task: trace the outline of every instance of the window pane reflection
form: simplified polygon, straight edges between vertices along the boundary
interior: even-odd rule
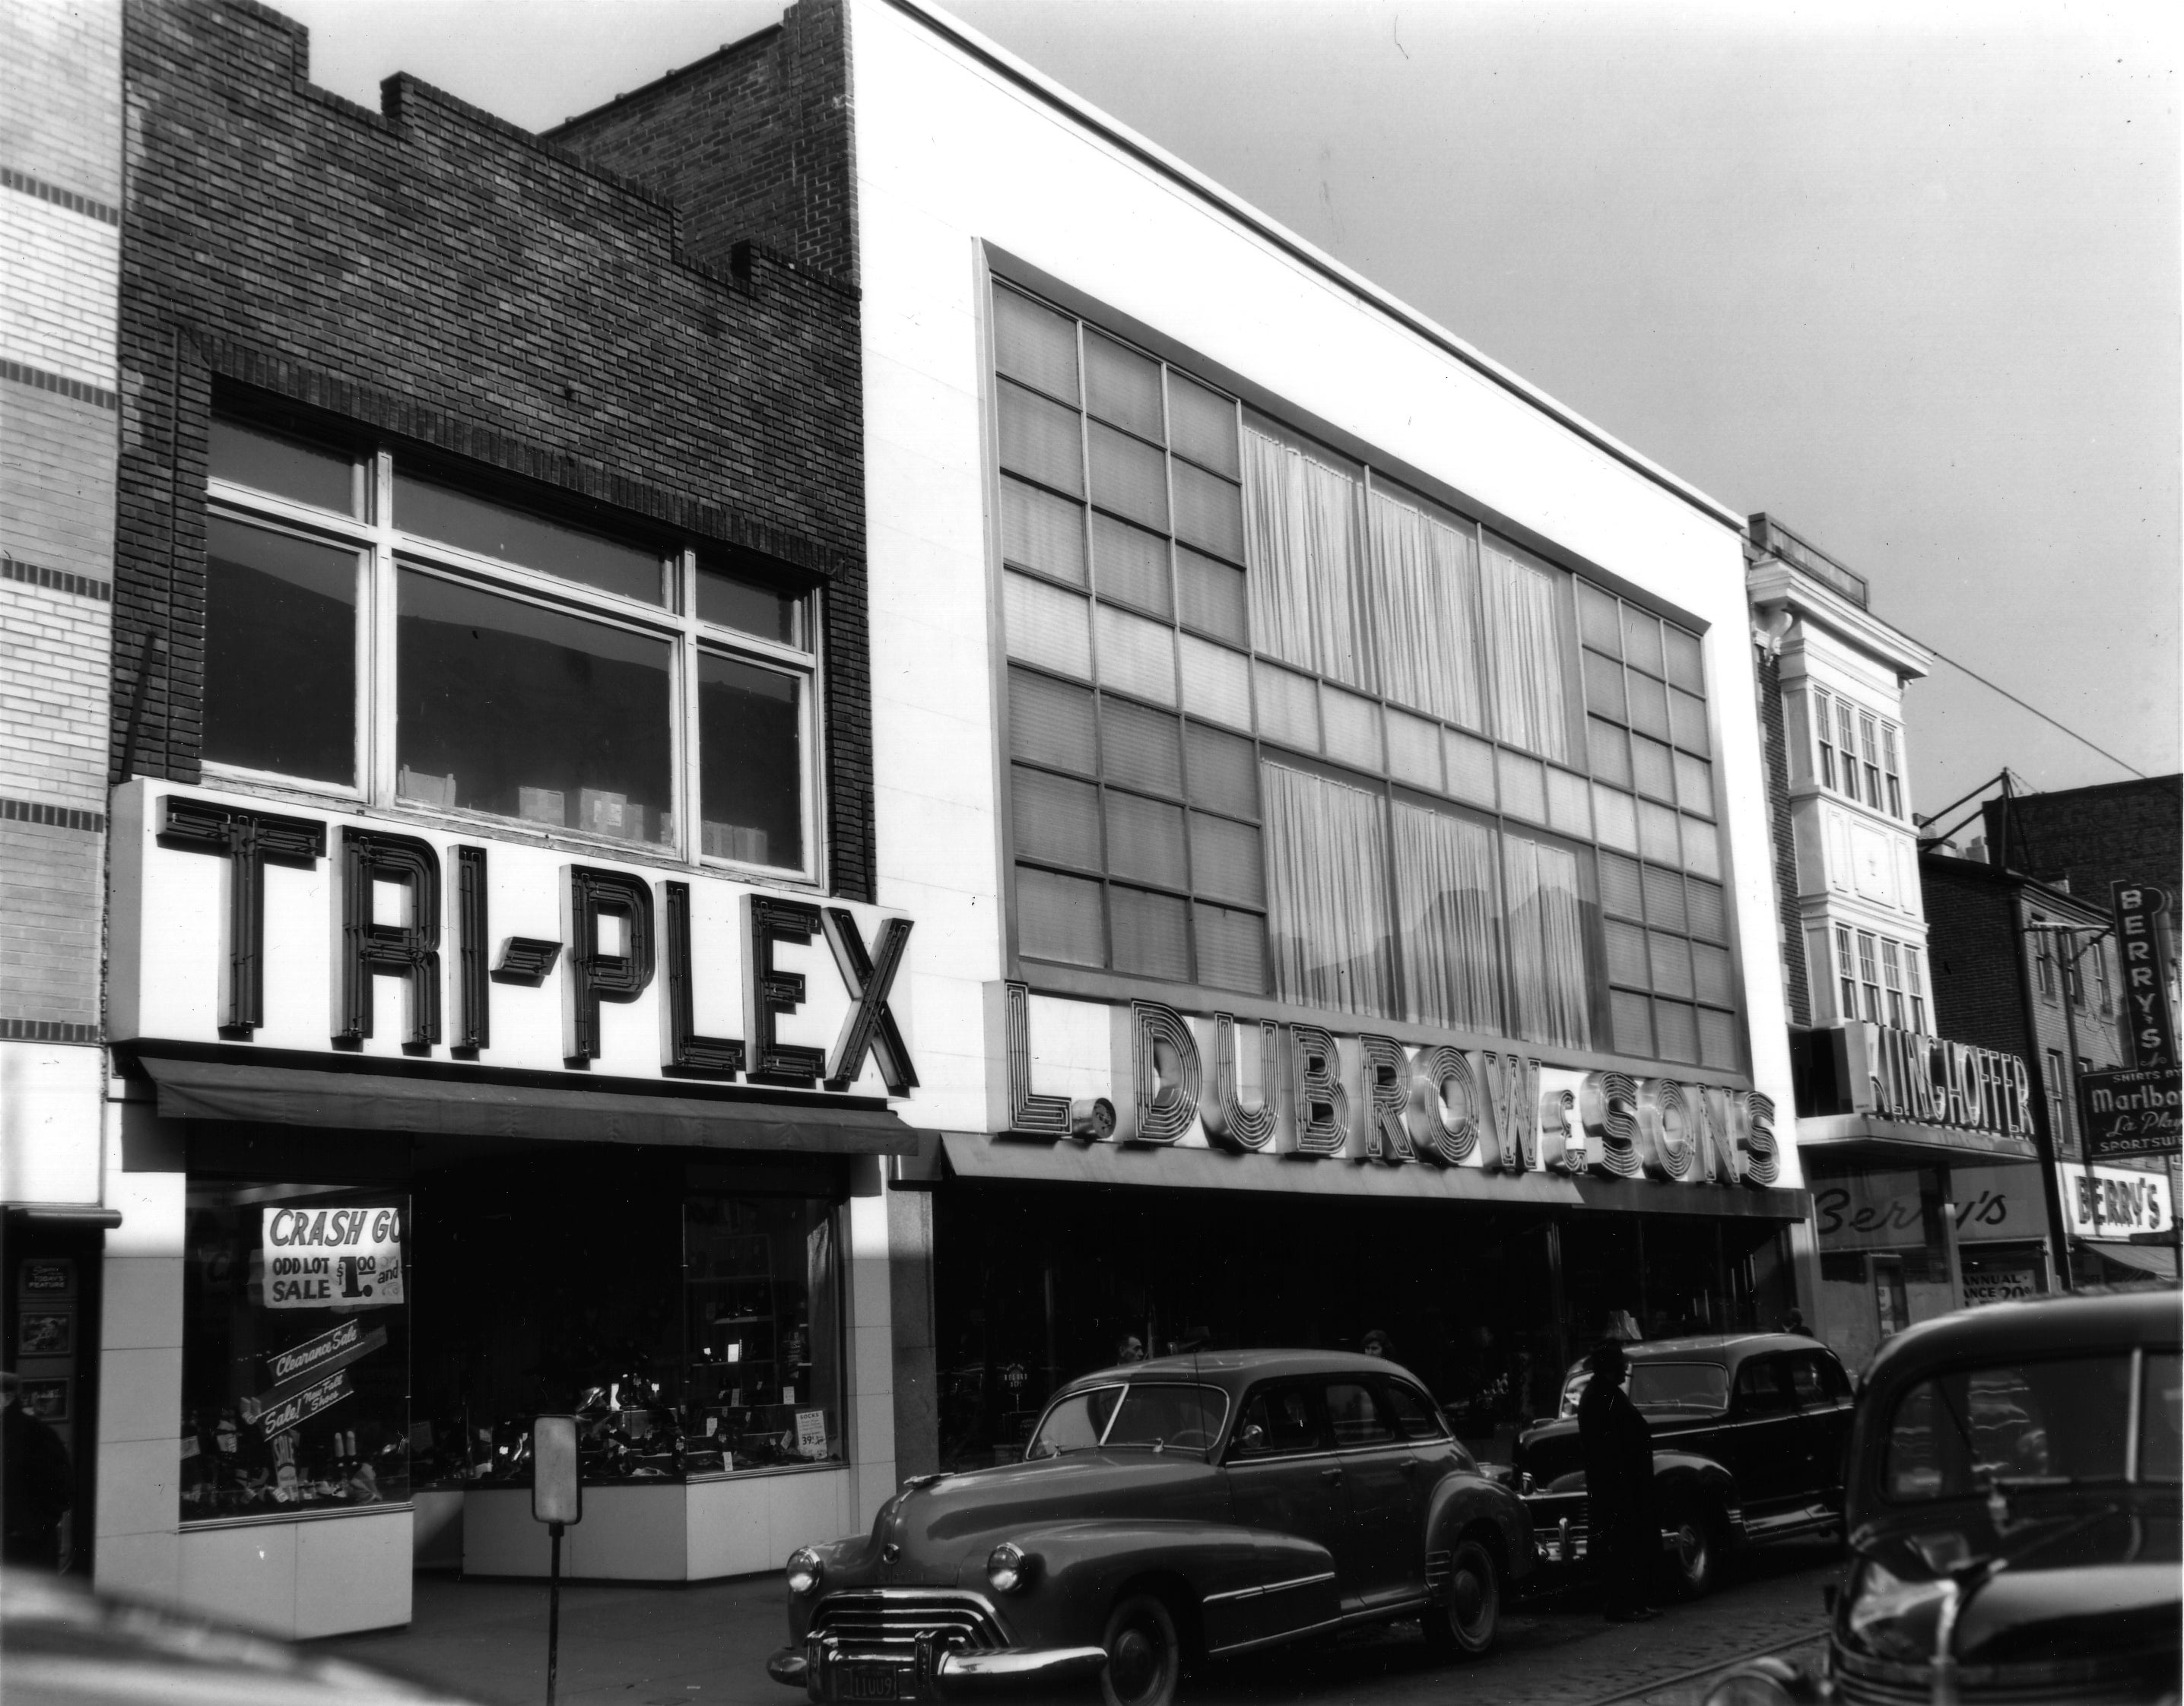
[[[397,474],[394,497],[394,520],[405,531],[655,605],[663,603],[664,581],[660,553],[620,544],[512,507]]]
[[[208,520],[203,757],[215,762],[347,786],[355,785],[355,631],[359,554],[214,516]]]
[[[745,863],[800,870],[805,861],[802,809],[803,750],[800,678],[708,653],[699,659],[699,731],[702,777],[702,851],[706,856],[728,858]]]
[[[399,575],[398,652],[399,792],[408,799],[654,844],[672,843],[670,644],[405,569]]]

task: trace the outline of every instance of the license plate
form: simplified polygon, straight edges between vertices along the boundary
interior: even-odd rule
[[[837,1698],[843,1700],[866,1701],[892,1701],[910,1697],[900,1690],[899,1682],[906,1681],[894,1666],[848,1664],[837,1668]]]

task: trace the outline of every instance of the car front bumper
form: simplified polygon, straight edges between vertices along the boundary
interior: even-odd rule
[[[967,1650],[944,1643],[929,1631],[906,1643],[848,1644],[827,1636],[813,1636],[801,1648],[784,1648],[773,1653],[766,1664],[769,1676],[785,1686],[803,1687],[812,1702],[898,1701],[948,1701],[973,1699],[1022,1690],[1052,1690],[1098,1675],[1107,1662],[1101,1647]]]

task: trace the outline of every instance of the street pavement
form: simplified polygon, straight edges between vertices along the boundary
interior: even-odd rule
[[[1358,1634],[1338,1641],[1202,1667],[1184,1683],[1183,1706],[1240,1706],[1240,1703],[1368,1703],[1373,1706],[1460,1701],[1474,1706],[1699,1706],[1706,1681],[1730,1664],[1762,1651],[1811,1657],[1825,1625],[1820,1590],[1832,1578],[1837,1548],[1831,1543],[1783,1544],[1751,1555],[1729,1584],[1704,1602],[1674,1607],[1644,1625],[1609,1625],[1580,1590],[1534,1595],[1505,1609],[1503,1642],[1485,1660],[1447,1665],[1431,1659],[1414,1625]],[[800,1698],[766,1678],[764,1659],[783,1640],[782,1587],[777,1575],[678,1588],[586,1585],[563,1587],[559,1699],[573,1706],[786,1706]],[[407,1628],[315,1643],[317,1648],[468,1696],[487,1706],[528,1706],[544,1698],[547,1592],[543,1585],[421,1576],[416,1581],[414,1622]]]

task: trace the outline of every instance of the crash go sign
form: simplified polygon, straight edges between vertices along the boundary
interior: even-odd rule
[[[393,1204],[332,1208],[283,1207],[266,1209],[262,1220],[262,1254],[265,1307],[275,1309],[362,1309],[399,1304],[404,1301],[401,1254],[402,1210]]]

